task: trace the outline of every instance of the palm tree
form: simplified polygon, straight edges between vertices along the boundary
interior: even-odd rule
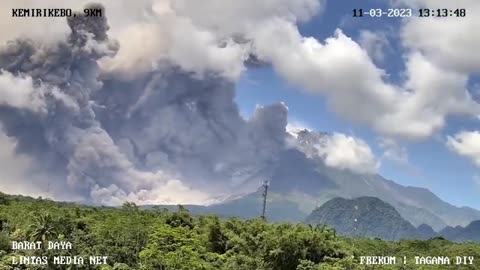
[[[30,225],[31,232],[30,236],[33,242],[34,241],[46,241],[47,239],[51,239],[56,237],[57,236],[57,232],[55,226],[54,221],[52,217],[49,213],[45,214],[41,214],[35,217],[35,223]]]

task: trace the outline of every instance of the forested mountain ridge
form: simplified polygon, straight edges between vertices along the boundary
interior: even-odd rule
[[[386,240],[413,239],[427,239],[440,236],[450,240],[458,242],[471,241],[476,241],[480,242],[480,221],[475,221],[465,227],[458,226],[454,228],[449,226],[437,233],[429,225],[423,224],[417,228],[401,217],[394,207],[383,201],[374,197],[360,197],[353,199],[335,198],[327,202],[313,211],[306,219],[307,223],[315,225],[326,225],[335,228],[339,234],[350,236],[358,236],[374,238],[380,238]]]
[[[306,219],[307,223],[316,225],[319,224],[334,227],[338,233],[343,235],[379,238],[386,240],[415,239],[421,237],[415,227],[401,217],[395,209],[390,205],[377,198],[371,197],[362,197],[350,200],[340,198],[334,198],[313,211]]]
[[[120,208],[83,206],[69,203],[61,203],[48,200],[0,194],[0,219],[2,224],[0,234],[0,270],[13,270],[12,260],[21,256],[47,256],[49,264],[21,266],[21,269],[55,269],[148,270],[158,269],[189,270],[335,270],[341,269],[362,270],[372,269],[371,265],[360,264],[361,256],[381,256],[386,255],[398,257],[398,264],[384,266],[380,269],[406,269],[401,260],[404,255],[408,257],[407,269],[479,269],[479,261],[475,260],[473,265],[446,265],[436,266],[414,265],[412,256],[473,256],[480,259],[480,245],[472,243],[459,244],[440,239],[391,242],[361,238],[347,238],[337,235],[334,229],[320,226],[310,226],[302,224],[270,223],[259,219],[245,220],[234,218],[222,220],[214,216],[191,215],[181,206],[175,213],[157,207],[151,210],[143,210],[132,203],[126,203]],[[72,250],[50,250],[46,249],[21,251],[12,250],[11,241],[66,241],[72,243]],[[54,265],[51,261],[52,256],[88,256],[93,254],[108,256],[107,264],[99,266],[89,265]]]

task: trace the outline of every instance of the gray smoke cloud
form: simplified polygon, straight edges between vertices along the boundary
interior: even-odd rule
[[[42,186],[49,182],[53,185],[52,196],[59,197],[80,198],[86,201],[105,204],[119,204],[126,200],[142,203],[212,203],[212,195],[226,194],[233,188],[239,192],[251,191],[261,180],[261,172],[285,146],[287,107],[281,104],[258,108],[249,121],[242,118],[234,101],[235,91],[234,82],[214,72],[199,75],[184,70],[174,63],[163,61],[153,70],[128,78],[115,72],[102,74],[98,63],[102,58],[114,56],[119,48],[118,43],[109,39],[106,17],[91,19],[79,15],[66,20],[72,32],[62,41],[55,44],[41,44],[24,39],[8,42],[0,51],[0,121],[4,134],[16,140],[15,153],[31,157],[35,164],[31,169],[31,185]]]

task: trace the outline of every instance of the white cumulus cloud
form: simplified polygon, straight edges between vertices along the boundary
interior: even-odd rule
[[[343,170],[349,170],[358,173],[376,173],[381,165],[375,156],[368,143],[359,138],[340,133],[332,133],[334,134],[314,132],[298,122],[288,123],[286,129],[287,133],[292,136],[287,137],[287,145],[301,151],[309,158],[319,157],[327,166]]]
[[[327,166],[343,169],[347,169],[359,173],[376,173],[380,165],[380,163],[376,160],[375,156],[367,143],[360,139],[335,132],[334,134],[326,138],[325,143],[316,145],[319,154],[324,160]]]
[[[112,71],[120,71],[128,74],[131,70],[144,71],[150,69],[160,60],[169,60],[186,70],[200,74],[206,71],[213,71],[232,79],[238,79],[244,70],[244,63],[249,56],[251,31],[271,18],[279,18],[283,20],[295,22],[307,20],[319,11],[323,2],[319,0],[301,0],[297,1],[281,0],[275,0],[260,2],[251,0],[245,1],[206,0],[201,2],[189,0],[159,0],[140,3],[134,10],[144,11],[144,15],[139,17],[128,26],[121,28],[117,22],[113,20],[112,29],[117,28],[113,36],[120,41],[120,52],[115,58],[104,61],[103,68]],[[233,41],[239,38],[244,39],[246,43],[240,44]],[[107,0],[106,8],[115,8]],[[142,43],[142,50],[138,50],[138,43],[140,39]],[[114,16],[119,12],[113,10]]]
[[[434,9],[441,8],[454,9],[466,9],[466,16],[461,18],[454,17],[440,18],[425,18],[413,17],[407,20],[402,32],[402,37],[405,44],[410,48],[422,51],[430,59],[437,65],[466,74],[480,70],[480,57],[477,52],[480,42],[480,36],[474,33],[478,32],[480,25],[480,20],[476,15],[480,10],[480,2],[475,0],[466,0],[454,1],[442,0],[438,1],[426,0],[401,0],[402,3],[414,7],[418,7]]]
[[[332,108],[345,118],[368,125],[378,132],[389,136],[418,139],[428,137],[444,127],[447,116],[460,114],[475,115],[480,112],[480,106],[472,100],[466,88],[468,75],[436,65],[420,51],[411,52],[407,57],[406,83],[402,85],[396,85],[389,82],[385,71],[376,66],[365,50],[357,43],[339,30],[323,43],[314,38],[302,36],[296,26],[288,21],[272,20],[270,24],[257,28],[254,36],[256,53],[263,59],[271,63],[278,72],[290,81],[315,93],[326,96]]]
[[[470,159],[475,165],[480,167],[480,131],[462,131],[453,136],[447,136],[447,146],[453,151],[459,155],[464,157]]]

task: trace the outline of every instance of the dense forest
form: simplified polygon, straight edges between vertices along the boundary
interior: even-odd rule
[[[473,243],[453,243],[441,238],[435,238],[428,240],[408,240],[389,242],[376,239],[348,238],[337,235],[335,230],[327,227],[302,224],[270,223],[259,219],[241,220],[236,218],[220,219],[215,216],[192,215],[184,208],[179,206],[178,211],[172,212],[158,207],[150,210],[143,210],[134,204],[127,202],[120,208],[82,206],[68,203],[59,203],[50,200],[0,194],[0,270],[15,269],[123,269],[159,269],[190,270],[195,269],[284,270],[383,269],[480,269],[480,245]],[[451,265],[432,266],[415,264],[414,256],[474,256],[475,260],[473,265],[455,265],[453,259]],[[55,265],[51,262],[55,256],[71,256],[86,257],[93,256],[108,256],[107,264],[101,265],[81,264],[73,265]],[[39,249],[31,250],[12,250],[12,241],[39,241],[43,243],[51,241],[71,242],[71,249],[57,250],[48,248],[46,244]],[[395,256],[399,258],[397,264],[386,266],[360,264],[360,256]],[[13,265],[14,262],[20,260],[20,256],[30,256],[47,257],[49,265]],[[405,255],[408,259],[407,264],[403,264],[402,259]]]

